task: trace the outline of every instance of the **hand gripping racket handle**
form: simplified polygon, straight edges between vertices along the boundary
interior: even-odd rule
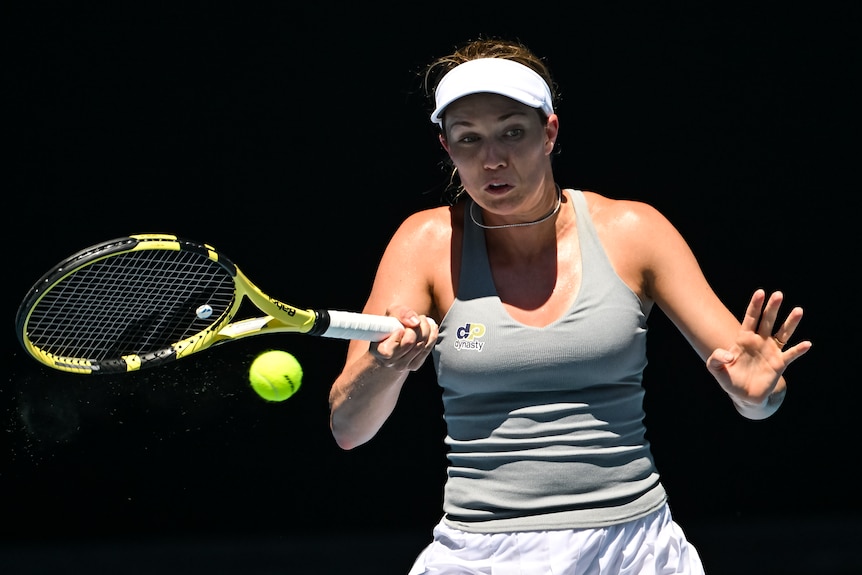
[[[398,320],[390,316],[382,316],[334,310],[318,310],[318,319],[314,329],[310,334],[339,339],[352,339],[370,341],[379,341],[385,338],[393,331],[403,326]],[[429,316],[428,321],[433,324],[433,320]]]

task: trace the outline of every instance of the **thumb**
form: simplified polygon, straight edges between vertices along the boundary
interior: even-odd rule
[[[712,354],[707,358],[706,365],[709,370],[714,371],[720,370],[734,360],[734,354],[728,350],[719,348],[712,352]]]

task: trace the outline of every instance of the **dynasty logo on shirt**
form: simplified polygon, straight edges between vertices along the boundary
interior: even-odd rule
[[[454,342],[454,348],[459,351],[474,351],[481,352],[485,342],[480,340],[486,332],[486,328],[483,324],[477,323],[469,323],[456,329],[456,338]]]

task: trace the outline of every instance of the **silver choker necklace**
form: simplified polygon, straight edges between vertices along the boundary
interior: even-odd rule
[[[508,224],[498,225],[486,225],[477,221],[474,212],[475,202],[472,202],[469,209],[471,219],[475,225],[481,228],[490,230],[517,227],[529,226],[539,224],[549,219],[559,212],[561,205],[562,192],[560,186],[556,184],[557,196],[557,201],[555,207],[546,215],[536,220],[528,222]]]

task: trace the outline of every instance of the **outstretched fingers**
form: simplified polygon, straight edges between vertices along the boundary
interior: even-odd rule
[[[801,321],[803,316],[803,311],[801,307],[794,307],[789,313],[784,322],[775,331],[773,338],[780,349],[784,350],[785,346],[790,340]],[[811,346],[810,341],[804,341],[786,349],[785,353],[790,353],[791,357],[787,359],[788,363],[808,351]]]
[[[755,332],[764,339],[771,339],[779,349],[788,354],[785,359],[788,363],[805,353],[811,346],[810,342],[805,341],[786,349],[785,348],[795,332],[803,317],[803,311],[801,307],[794,307],[788,314],[783,322],[778,321],[779,311],[784,299],[783,293],[779,291],[772,292],[767,301],[765,291],[759,288],[753,295],[749,303],[743,323],[743,329]]]
[[[758,330],[758,334],[765,338],[773,337],[773,332],[778,315],[779,309],[783,301],[783,293],[779,291],[775,291],[770,296],[763,309]],[[784,339],[776,341],[782,348],[787,340]]]
[[[761,316],[766,292],[762,289],[757,289],[752,296],[747,307],[742,323],[742,327],[743,331],[756,332],[759,324],[761,323]]]

